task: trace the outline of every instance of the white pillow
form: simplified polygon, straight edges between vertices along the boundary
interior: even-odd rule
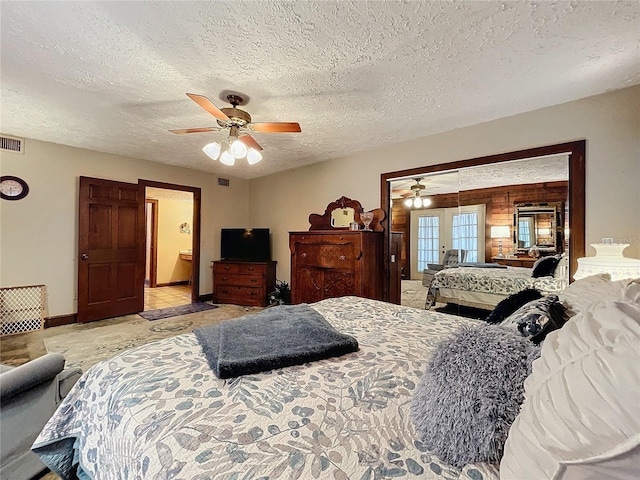
[[[568,256],[566,252],[561,254],[560,260],[555,269],[553,275],[554,279],[565,279],[565,280],[569,278],[568,269],[569,264],[568,260]]]
[[[532,373],[525,381],[525,398],[520,411],[509,431],[500,468],[501,480],[544,479],[637,479],[640,462],[640,339],[640,305],[628,302],[609,302],[597,304],[575,316],[560,329],[550,333],[543,344],[540,358],[534,361]]]
[[[627,279],[615,281],[611,281],[611,276],[607,273],[603,273],[583,278],[574,282],[568,286],[559,294],[559,298],[568,312],[568,316],[572,316],[577,313],[585,310],[595,303],[606,301],[640,301],[640,279]]]

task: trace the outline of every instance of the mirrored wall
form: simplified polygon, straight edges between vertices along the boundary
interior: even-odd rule
[[[400,285],[389,285],[390,301],[398,301],[392,293],[396,290],[410,292],[417,297],[412,303],[420,303],[419,286],[426,281],[424,271],[442,264],[453,249],[462,263],[489,264],[530,268],[539,256],[563,254],[567,256],[565,274],[568,282],[577,264],[576,259],[584,254],[584,140],[567,144],[550,146],[384,174],[380,177],[382,206],[387,212],[387,231],[391,232],[390,241],[398,261],[388,265],[390,278],[400,277]]]

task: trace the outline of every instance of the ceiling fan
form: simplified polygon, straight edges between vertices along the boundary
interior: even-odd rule
[[[247,131],[262,133],[301,133],[301,126],[295,122],[252,122],[249,113],[237,107],[246,103],[242,96],[235,94],[229,94],[225,97],[233,107],[219,108],[210,100],[202,95],[187,93],[186,95],[217,119],[218,126],[170,130],[170,132],[177,134],[212,132],[229,129],[229,149],[221,153],[221,145],[217,142],[210,143],[203,148],[204,153],[216,161],[220,157],[220,162],[233,166],[235,159],[246,157],[250,164],[256,163],[262,159],[262,155],[258,152],[264,149]]]
[[[411,186],[412,196],[408,198],[404,201],[405,206],[410,207],[417,208],[428,207],[432,202],[430,198],[421,196],[421,193],[426,187],[420,183],[423,178],[416,178],[416,184]]]

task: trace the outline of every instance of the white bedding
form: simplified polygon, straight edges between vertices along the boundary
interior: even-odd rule
[[[430,289],[435,298],[436,302],[451,303],[490,310],[494,308],[499,302],[512,294],[527,288],[535,288],[545,295],[561,292],[567,285],[567,281],[563,278],[555,278],[550,276],[535,278],[531,276],[532,269],[519,267],[492,268],[458,267],[445,269],[436,273],[433,278]]]

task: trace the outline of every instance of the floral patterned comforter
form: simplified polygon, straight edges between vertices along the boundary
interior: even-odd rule
[[[33,449],[51,469],[67,479],[77,467],[79,478],[102,479],[331,479],[371,479],[400,478],[480,480],[497,477],[496,465],[468,465],[461,471],[442,462],[416,439],[409,415],[410,400],[435,344],[463,324],[475,321],[356,297],[342,297],[312,304],[334,327],[357,338],[361,350],[343,356],[224,381],[217,378],[210,369],[193,333],[157,341],[128,351],[91,367],[73,388],[35,442]]]
[[[434,275],[431,285],[431,289],[446,288],[474,292],[509,295],[528,288],[535,288],[546,294],[559,293],[568,285],[566,280],[550,276],[535,278],[531,277],[532,269],[520,267],[491,268],[458,267],[441,270]]]

